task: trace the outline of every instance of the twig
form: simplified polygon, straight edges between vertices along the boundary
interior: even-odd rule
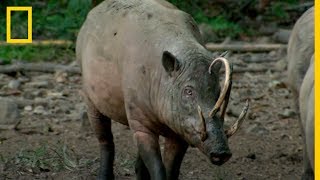
[[[276,50],[281,49],[286,49],[287,47],[287,45],[283,44],[223,44],[207,43],[206,46],[207,49],[211,51],[231,51],[246,52],[250,52],[248,51],[255,52],[260,52]]]
[[[235,68],[233,69],[233,73],[238,73],[253,72],[265,72],[269,71],[276,72],[280,72],[281,70],[273,68],[267,67],[260,67],[258,68]]]
[[[67,72],[71,74],[80,74],[80,68],[76,67],[69,66],[65,65],[58,64],[42,63],[20,63],[18,64],[8,65],[4,65],[0,66],[0,73],[6,73],[6,74],[14,72],[26,71],[43,72],[49,73],[53,73],[57,71],[62,71]]]

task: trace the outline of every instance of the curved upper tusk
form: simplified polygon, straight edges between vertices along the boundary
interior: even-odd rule
[[[201,127],[200,131],[201,135],[201,140],[204,141],[205,141],[207,137],[206,128],[205,118],[204,117],[201,109],[199,105],[198,106],[198,112],[200,119],[201,123]]]
[[[221,92],[219,97],[216,103],[213,108],[209,114],[209,117],[213,117],[220,109],[220,108],[226,97],[227,91],[228,93],[229,88],[231,85],[232,68],[229,63],[227,59],[223,57],[218,57],[213,61],[209,67],[209,72],[211,75],[211,69],[213,65],[220,61],[221,62],[224,64],[225,68],[225,80],[224,85]],[[225,106],[224,108],[226,108]]]
[[[221,118],[224,122],[224,118],[228,104],[231,91],[232,84],[232,80],[230,83],[229,89],[227,91],[225,98],[225,100],[222,106],[221,117]]]
[[[227,138],[228,138],[235,134],[236,132],[240,127],[244,120],[247,113],[249,107],[249,103],[247,99],[246,104],[243,109],[241,113],[236,121],[231,127],[229,127],[231,128],[225,131]]]

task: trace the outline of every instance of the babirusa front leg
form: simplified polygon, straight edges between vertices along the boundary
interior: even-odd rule
[[[159,136],[152,133],[148,133],[139,131],[136,131],[134,134],[138,148],[139,155],[144,163],[148,170],[152,180],[166,180],[166,173],[164,165],[162,162],[161,153],[159,144],[158,139],[159,141]]]

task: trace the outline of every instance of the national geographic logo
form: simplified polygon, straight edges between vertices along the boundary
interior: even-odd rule
[[[20,6],[13,6],[11,7],[7,7],[6,12],[7,12],[6,17],[6,21],[7,21],[6,25],[7,33],[7,40],[6,38],[7,43],[32,43],[32,7]],[[27,11],[28,17],[28,24],[27,39],[12,39],[11,36],[11,26],[14,26],[14,24],[11,24],[11,12],[13,12],[14,11]]]

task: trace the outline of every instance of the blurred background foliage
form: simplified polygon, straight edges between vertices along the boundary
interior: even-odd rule
[[[271,23],[276,24],[276,26],[291,26],[295,21],[310,5],[306,6],[300,6],[307,2],[313,3],[313,1],[303,0],[167,0],[180,9],[192,15],[198,24],[204,24],[212,30],[217,38],[216,41],[221,41],[226,37],[237,39],[245,37],[259,35],[258,29],[261,25]],[[75,42],[77,34],[90,9],[103,0],[8,0],[0,0],[0,41],[6,41],[6,6],[32,6],[33,10],[33,39],[39,40],[46,39],[57,39],[70,40]],[[57,53],[64,50],[73,57],[74,45],[73,46],[64,48],[54,47],[31,47],[11,47],[7,46],[0,48],[0,59],[16,59],[35,60],[39,59],[44,60],[60,59],[62,53]],[[12,13],[12,38],[23,38],[27,32],[26,13],[20,12]]]
[[[0,26],[0,39],[5,41],[6,27],[6,6],[32,6],[33,10],[33,33],[34,39],[67,39],[74,40],[77,32],[79,28],[83,22],[87,14],[91,8],[91,0],[26,0],[9,0],[5,1],[1,1],[0,6],[1,13]],[[17,34],[21,33],[25,33],[26,28],[20,28],[20,26],[26,26],[26,25],[13,22],[23,22],[25,15],[20,12],[12,14],[12,32]]]

